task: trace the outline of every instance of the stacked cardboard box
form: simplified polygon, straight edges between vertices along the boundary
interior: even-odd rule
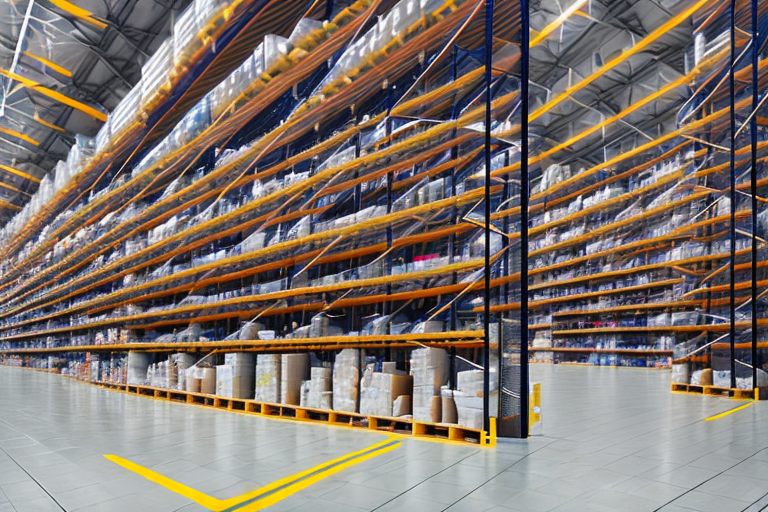
[[[458,416],[458,425],[479,430],[483,428],[484,371],[480,370],[458,371],[457,378],[457,389],[453,394]],[[498,409],[498,387],[497,374],[492,367],[489,377],[489,416],[496,416]]]
[[[295,405],[300,405],[301,401],[301,395],[302,383],[309,375],[310,359],[309,354],[283,354],[281,357],[280,399],[282,404]]]
[[[359,374],[360,352],[358,349],[344,349],[336,357],[333,369],[333,410],[347,412],[358,412],[359,385],[360,378]]]
[[[247,353],[229,353],[225,355],[225,364],[217,366],[216,377],[216,394],[223,397],[234,398],[248,399],[254,396],[254,358],[253,354]]]
[[[255,390],[255,397],[257,401],[272,403],[280,403],[281,375],[281,356],[272,354],[261,354],[257,356]]]
[[[449,370],[448,355],[444,349],[425,348],[413,350],[411,362],[411,374],[413,378],[413,415],[414,421],[438,423],[442,420],[441,403],[441,386],[447,383]]]
[[[374,372],[372,364],[366,370],[360,384],[360,410],[361,414],[376,416],[395,417],[410,414],[411,404],[411,395],[413,387],[413,377],[402,372],[393,371],[389,365],[385,366],[382,372]]]
[[[325,367],[312,367],[310,373],[310,380],[302,382],[300,406],[316,409],[330,410],[332,403],[332,372],[331,368]]]
[[[147,353],[140,353],[131,351],[128,355],[128,369],[127,382],[131,385],[142,385],[146,384],[147,375],[147,371],[151,355]]]

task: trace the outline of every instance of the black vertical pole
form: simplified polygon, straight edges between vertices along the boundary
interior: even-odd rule
[[[735,60],[736,56],[735,33],[735,16],[736,0],[731,0],[730,5],[730,55],[729,78],[730,108],[730,197],[731,204],[730,215],[730,341],[730,367],[731,377],[730,388],[736,388],[735,358],[735,338],[736,334],[735,323],[735,238],[736,234],[735,227],[736,199],[735,154],[735,133],[736,129],[735,110]]]
[[[449,367],[449,385],[451,389],[455,389],[456,381],[456,365],[457,349],[453,345],[450,350]],[[454,44],[451,51],[451,82],[457,80],[457,46]],[[450,331],[456,331],[458,327],[457,309],[456,300],[450,305]],[[451,168],[451,189],[450,191],[452,199],[456,197],[457,166],[454,164]],[[449,260],[451,264],[454,263],[454,253],[456,249],[456,234],[454,231],[449,238]],[[451,209],[451,226],[455,226],[458,220],[457,209],[454,205]],[[451,158],[455,163],[459,154],[459,148],[455,144],[451,149]],[[453,271],[451,283],[455,285],[458,281],[458,273]],[[457,131],[453,129],[454,139]],[[453,107],[451,118],[454,119],[453,113],[454,109]]]
[[[520,374],[520,430],[522,438],[527,438],[529,434],[529,381],[528,340],[529,336],[528,321],[528,233],[529,213],[528,209],[529,199],[528,156],[528,123],[529,105],[528,101],[529,79],[529,0],[520,0],[521,18],[521,84],[520,88],[521,106],[521,145],[520,149],[521,171],[521,222],[520,226],[521,238],[521,269],[520,274],[521,296],[521,306]]]
[[[758,16],[758,0],[751,1],[752,61],[752,117],[750,122],[751,148],[751,211],[752,229],[751,252],[751,305],[752,343],[751,350],[753,385],[753,389],[757,389],[757,260],[757,249],[756,242],[757,218],[757,111],[759,99],[758,82],[759,49]]]
[[[494,0],[485,0],[485,99],[486,103],[485,114],[485,136],[484,151],[485,163],[484,196],[485,229],[484,236],[485,245],[484,288],[484,353],[483,357],[484,377],[483,409],[484,427],[485,432],[490,432],[489,406],[490,382],[490,284],[491,279],[490,256],[490,245],[491,241],[490,230],[491,204],[491,130],[492,92],[491,88],[492,74],[493,22]]]

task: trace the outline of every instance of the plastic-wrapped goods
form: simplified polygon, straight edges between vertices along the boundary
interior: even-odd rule
[[[281,359],[280,396],[280,403],[291,405],[300,405],[301,401],[301,394],[302,382],[306,380],[309,375],[310,361],[309,354],[282,354]]]
[[[414,421],[438,423],[442,418],[440,388],[447,383],[449,368],[447,352],[442,349],[424,348],[413,351],[411,357],[411,374],[413,378],[413,413]]]
[[[343,349],[336,357],[333,368],[333,410],[347,412],[357,412],[358,408],[359,385],[360,377],[359,373],[360,353],[359,349]]]
[[[388,333],[387,328],[389,324],[390,319],[390,315],[385,315],[376,317],[370,320],[365,324],[361,333],[363,335],[384,335]]]
[[[139,119],[140,115],[142,87],[138,82],[121,101],[110,115],[111,123],[111,130],[113,137],[117,137],[124,132],[126,128]]]
[[[479,430],[483,428],[483,416],[484,372],[480,370],[470,370],[457,373],[457,390],[453,393],[458,415],[458,423],[462,426]],[[497,373],[493,370],[495,362],[491,361],[492,370],[489,376],[490,403],[491,409],[488,414],[495,416],[498,410],[498,384]]]
[[[199,376],[200,382],[200,392],[206,394],[215,394],[216,390],[216,367],[204,367],[202,368],[198,368],[196,375]]]
[[[712,375],[712,384],[717,387],[731,388],[731,372],[728,370],[713,370]]]
[[[68,167],[65,161],[59,160],[56,164],[54,174],[54,186],[56,190],[63,189],[69,181],[70,177]]]
[[[176,341],[181,343],[190,342],[197,342],[200,340],[201,326],[199,323],[194,323],[186,329],[176,334]]]
[[[444,331],[444,322],[437,320],[429,320],[427,321],[419,322],[415,324],[411,332],[414,333],[435,333]]]
[[[209,98],[205,96],[196,105],[189,110],[173,129],[167,138],[169,144],[166,150],[166,155],[180,148],[191,141],[205,130],[211,123],[211,114],[209,102]]]
[[[303,382],[300,406],[315,409],[330,410],[332,403],[332,369],[327,367],[314,367],[310,369],[310,380]]]
[[[413,378],[409,375],[402,375],[374,372],[370,365],[366,370],[360,384],[360,413],[365,415],[391,417],[395,415],[393,408],[395,400],[403,396],[410,397],[413,387]],[[410,411],[404,412],[403,399],[398,406],[397,416],[410,414]]]
[[[201,393],[202,374],[201,369],[196,366],[190,366],[185,372],[185,391],[193,393]]]
[[[458,390],[454,392],[454,399],[456,406],[458,418],[458,424],[465,427],[479,430],[483,428],[483,396],[475,396],[471,394],[462,392]]]
[[[329,319],[326,315],[321,313],[311,318],[309,337],[313,338],[317,338],[324,337],[328,335],[329,325]]]
[[[255,366],[255,356],[253,353],[245,352],[234,352],[232,353],[226,353],[224,356],[225,365],[234,366]]]
[[[688,364],[672,364],[672,383],[688,383],[689,381]]]
[[[257,356],[255,388],[255,398],[257,401],[277,404],[280,403],[281,363],[281,356],[272,354],[261,354]]]
[[[142,78],[140,83],[142,84],[142,105],[148,110],[153,110],[154,105],[147,104],[149,100],[156,95],[165,95],[171,89],[170,75],[173,64],[173,38],[166,38],[142,68]]]
[[[112,142],[111,131],[111,117],[108,117],[106,122],[102,126],[98,132],[95,138],[96,143],[95,145],[95,149],[97,153],[105,153],[111,149]]]
[[[143,385],[146,383],[147,375],[147,371],[151,355],[147,353],[129,352],[128,357],[128,364],[127,383],[130,385]]]
[[[753,389],[753,380],[750,368],[749,376],[745,377],[737,377],[737,389]],[[762,388],[768,387],[768,373],[760,369],[757,369],[757,387]]]
[[[100,378],[100,374],[99,355],[97,354],[90,354],[90,360],[89,373],[90,371],[89,380],[92,382],[99,382]]]
[[[250,399],[254,394],[254,367],[252,364],[234,365],[226,364],[217,366],[216,373],[216,394],[223,397],[245,399]],[[236,358],[230,360],[245,362],[247,358]],[[250,354],[228,354],[226,355],[241,356],[243,355],[250,356]]]
[[[174,359],[176,364],[177,380],[176,388],[181,391],[186,390],[186,379],[187,369],[193,366],[195,362],[195,358],[191,354],[183,353],[173,354],[172,359]]]
[[[266,233],[262,231],[260,232],[256,232],[252,234],[247,238],[241,242],[241,253],[244,254],[258,250],[263,249],[265,245]]]
[[[238,340],[253,340],[258,339],[258,333],[264,330],[265,326],[263,324],[255,322],[245,322],[241,328],[238,332]]]
[[[253,53],[234,71],[223,81],[209,93],[212,118],[214,120],[218,119],[221,115],[231,104],[251,83],[256,78],[255,71],[255,57]]]

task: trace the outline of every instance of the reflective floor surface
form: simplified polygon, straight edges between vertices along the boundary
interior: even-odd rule
[[[526,441],[501,440],[495,449],[395,438],[371,432],[257,417],[126,395],[55,375],[0,366],[0,512],[77,511],[87,512],[256,511],[351,512],[355,511],[480,512],[699,511],[703,512],[760,511],[768,508],[768,402],[757,403],[709,421],[704,421],[747,403],[727,399],[670,394],[667,371],[532,365],[532,379],[543,384],[543,433]]]

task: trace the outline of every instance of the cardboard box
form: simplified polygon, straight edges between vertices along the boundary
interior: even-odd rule
[[[243,352],[235,352],[233,353],[228,353],[224,355],[224,364],[230,366],[255,366],[255,357],[253,353]]]
[[[332,372],[331,368],[323,367],[312,367],[310,370],[310,380],[302,383],[302,392],[300,405],[304,407],[327,410],[331,409],[332,401]]]
[[[442,409],[442,416],[441,423],[456,424],[458,421],[458,417],[457,408],[453,397],[448,397],[444,396],[440,398],[443,400],[441,405]]]
[[[358,349],[343,349],[336,357],[333,368],[333,396],[332,400],[333,404],[333,410],[353,413],[358,411],[359,388],[360,374],[359,370],[360,352]]]
[[[216,375],[217,381],[217,387],[216,394],[220,396],[231,398],[249,399],[254,396],[254,367],[249,365],[245,366],[229,365],[217,366],[217,371]]]
[[[413,381],[411,375],[397,375],[386,373],[375,373],[367,370],[366,374],[361,382],[360,401],[360,413],[365,415],[390,417],[394,415],[393,410],[393,406],[396,399],[402,396],[406,396],[410,397],[413,387]]]
[[[393,403],[392,410],[392,417],[399,417],[411,414],[412,408],[412,400],[410,395],[401,395],[396,398]]]
[[[187,375],[185,381],[186,379],[186,391],[194,393],[201,393],[201,386],[202,380],[195,377],[191,375]]]
[[[212,368],[199,368],[201,375],[202,373],[201,381],[200,392],[206,394],[215,394],[216,390],[216,368],[210,367]]]
[[[281,362],[281,355],[261,354],[257,358],[255,385],[255,400],[270,403],[280,403]]]
[[[281,357],[281,378],[280,393],[281,403],[291,405],[300,405],[301,401],[301,391],[302,383],[309,375],[309,371],[310,359],[309,354],[283,354]]]

